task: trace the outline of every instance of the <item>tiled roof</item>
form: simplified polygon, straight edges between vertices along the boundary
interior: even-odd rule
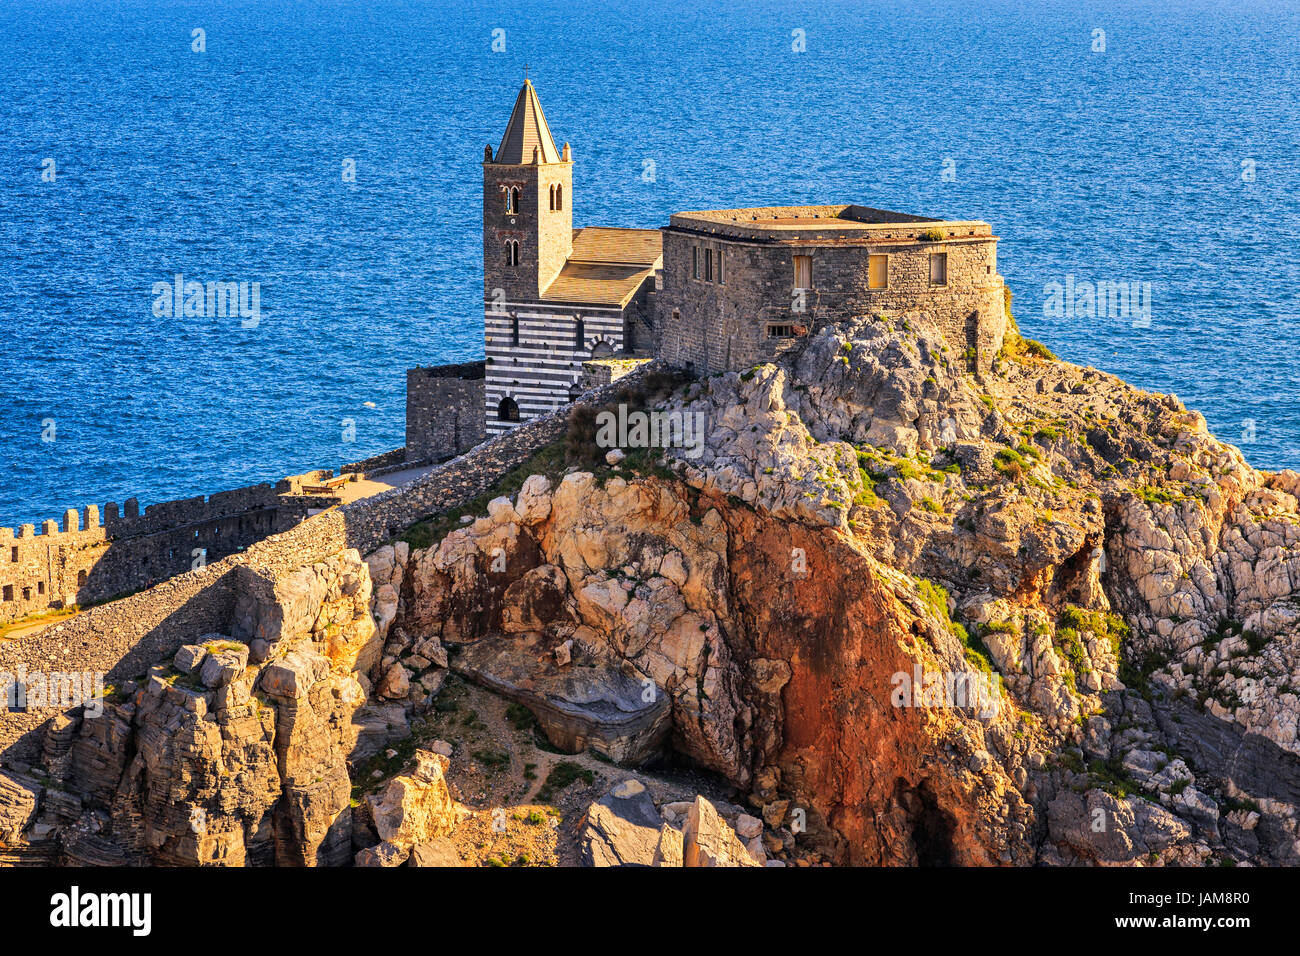
[[[526,80],[522,86],[500,145],[494,158],[494,163],[512,165],[532,164],[534,148],[540,148],[540,163],[557,163],[561,161],[536,93],[530,81]]]
[[[588,227],[574,230],[572,252],[561,271],[542,294],[543,301],[615,306],[622,307],[662,263],[662,234],[658,229],[631,229],[604,227]]]
[[[642,266],[580,263],[569,261],[548,287],[542,297],[544,301],[613,306],[622,307],[633,296],[644,281],[653,274],[653,269]]]
[[[603,227],[587,227],[575,230],[569,262],[634,264],[644,267],[656,266],[662,262],[662,233],[657,229],[638,229]]]

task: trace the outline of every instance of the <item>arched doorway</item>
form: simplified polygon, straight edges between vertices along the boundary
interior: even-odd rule
[[[498,406],[498,420],[505,422],[518,422],[520,419],[519,407],[515,400],[509,396],[504,396]]]

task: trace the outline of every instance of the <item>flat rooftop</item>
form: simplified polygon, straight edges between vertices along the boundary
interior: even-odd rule
[[[669,228],[743,238],[755,238],[773,241],[796,239],[843,239],[895,241],[913,239],[932,228],[942,229],[947,238],[991,237],[991,226],[983,221],[946,220],[855,205],[819,205],[815,206],[784,206],[684,212],[673,214]]]

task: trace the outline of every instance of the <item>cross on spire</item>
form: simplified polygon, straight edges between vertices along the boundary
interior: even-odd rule
[[[529,64],[525,63],[524,65],[525,79],[527,81],[529,77]]]

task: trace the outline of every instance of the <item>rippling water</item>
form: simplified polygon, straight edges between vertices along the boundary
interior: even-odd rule
[[[483,144],[498,141],[527,62],[556,136],[574,145],[576,223],[655,227],[678,209],[841,201],[993,223],[1021,327],[1068,359],[1108,369],[1147,389],[1176,392],[1260,467],[1300,466],[1300,363],[1294,347],[1300,269],[1293,249],[1300,208],[1300,8],[1295,4],[1054,3],[862,2],[687,4],[608,2],[415,3],[332,0],[208,3],[7,0],[0,16],[0,330],[0,526],[40,520],[73,506],[137,496],[144,502],[203,493],[357,459],[402,444],[406,367],[481,356],[480,167]],[[192,279],[260,283],[261,321],[251,329],[236,318],[156,318],[152,287],[179,272]],[[1045,287],[1075,280],[1151,283],[1151,316],[1044,315]],[[191,51],[193,29],[205,30],[206,51]],[[492,52],[493,30],[504,30],[505,52]],[[355,160],[356,183],[342,177],[344,159]]]

